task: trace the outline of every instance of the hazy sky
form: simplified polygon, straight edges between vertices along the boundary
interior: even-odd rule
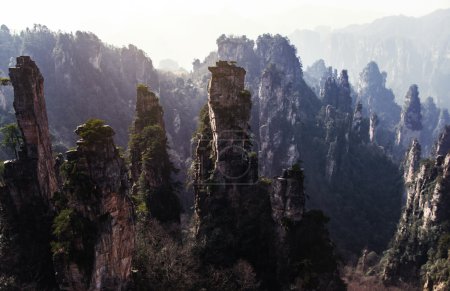
[[[11,29],[18,31],[36,24],[43,24],[53,30],[72,31],[83,30],[92,32],[105,42],[119,46],[134,44],[143,49],[152,59],[156,67],[160,60],[167,58],[176,60],[187,69],[191,69],[191,63],[194,58],[203,59],[208,53],[216,48],[215,40],[223,33],[227,34],[246,35],[252,39],[263,33],[279,33],[287,36],[296,29],[313,28],[322,25],[338,28],[355,23],[366,23],[383,16],[403,14],[409,16],[421,16],[440,8],[450,8],[450,0],[281,0],[163,0],[159,1],[147,0],[123,0],[119,1],[81,0],[72,1],[56,0],[21,0],[11,1],[2,6],[0,22],[7,25]]]

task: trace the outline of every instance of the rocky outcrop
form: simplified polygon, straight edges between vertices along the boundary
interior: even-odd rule
[[[347,71],[343,70],[338,77],[328,76],[320,91],[320,95],[322,100],[323,105],[321,113],[323,117],[322,121],[325,131],[325,142],[328,146],[325,169],[325,176],[328,182],[332,182],[336,172],[341,168],[341,162],[345,157],[349,150],[350,134],[357,136],[360,139],[367,134],[367,128],[364,128],[363,109],[362,104],[359,102],[352,116],[350,113],[352,112],[352,105],[351,88],[348,79]]]
[[[296,106],[300,106],[298,99],[286,103],[285,97],[292,96],[292,91],[286,86],[284,73],[275,66],[272,66],[265,70],[262,76],[259,91],[258,91],[260,105],[259,118],[261,125],[259,129],[261,160],[261,170],[265,175],[272,176],[279,172],[276,168],[295,163],[300,157],[299,149],[296,142],[299,137],[289,130],[284,131],[282,135],[280,131],[280,127],[285,128],[294,127],[299,125],[302,117],[295,111]],[[285,104],[285,106],[278,106],[278,104]]]
[[[303,74],[301,64],[296,56],[295,49],[287,40],[279,35],[274,36],[264,35],[258,38],[256,52],[260,59],[262,72],[258,84],[258,89],[254,97],[258,102],[259,109],[256,113],[259,117],[258,131],[256,135],[260,151],[260,164],[261,174],[271,177],[278,174],[283,169],[291,165],[301,158],[301,144],[303,140],[300,128],[311,119],[320,108],[320,103],[312,91],[306,84],[302,78]],[[255,128],[253,122],[251,128]]]
[[[244,88],[245,70],[225,61],[219,61],[216,67],[210,67],[212,75],[209,87],[209,97],[207,106],[203,109],[200,130],[194,163],[195,173],[196,214],[199,219],[197,234],[203,236],[203,229],[207,221],[215,213],[210,213],[214,204],[221,200],[231,208],[238,207],[237,202],[240,198],[237,186],[250,187],[256,182],[257,174],[257,163],[256,156],[251,153],[251,145],[249,123],[251,104],[251,96]],[[219,188],[213,198],[209,185]]]
[[[132,45],[118,48],[104,43],[93,33],[79,31],[72,33],[58,32],[52,31],[43,25],[35,25],[20,33],[8,32],[0,42],[10,44],[0,50],[0,70],[6,70],[11,57],[24,54],[33,56],[46,80],[46,104],[50,128],[53,135],[66,148],[63,153],[76,142],[73,130],[77,126],[93,116],[107,121],[116,131],[116,142],[123,147],[127,144],[128,136],[128,128],[133,119],[134,111],[135,90],[137,83],[150,84],[155,87],[158,83],[158,74],[153,65],[151,60],[143,51]]]
[[[14,105],[23,143],[17,160],[5,162],[4,184],[0,190],[1,214],[5,219],[7,226],[6,236],[9,243],[7,250],[2,249],[0,261],[9,265],[6,269],[0,267],[0,271],[14,278],[18,289],[47,290],[67,289],[72,290],[122,290],[127,287],[131,272],[131,257],[134,250],[134,230],[132,205],[128,195],[128,177],[124,162],[112,139],[114,131],[99,120],[91,120],[77,129],[76,133],[82,137],[75,150],[69,151],[65,163],[61,154],[54,160],[52,153],[43,88],[43,78],[34,62],[28,57],[18,57],[16,68],[11,68],[11,78],[15,93]]]
[[[343,112],[351,112],[352,108],[352,104],[351,89],[350,83],[349,83],[347,70],[342,70],[338,78],[339,91],[338,100],[338,104],[337,108],[341,110]]]
[[[308,250],[311,246],[304,239],[304,231],[314,223],[321,225],[317,229],[324,240],[328,239],[319,216],[303,224],[305,213],[305,196],[303,188],[303,172],[298,165],[284,171],[282,176],[270,180],[265,177],[258,181],[257,154],[252,151],[252,141],[249,126],[251,107],[251,96],[244,88],[245,70],[230,62],[218,61],[215,67],[209,67],[212,74],[210,82],[208,103],[201,112],[196,151],[194,158],[194,177],[196,228],[196,238],[200,245],[199,255],[202,263],[219,268],[231,267],[237,260],[242,259],[250,263],[261,283],[261,288],[278,289],[282,290],[297,280],[300,289],[306,287],[300,278],[315,268],[302,269],[297,263],[306,258]],[[329,269],[316,273],[313,285],[317,287],[330,285],[341,286],[335,270],[333,250],[325,247],[324,251],[330,260]],[[262,258],[261,253],[269,254]]]
[[[411,143],[411,145],[408,151],[407,151],[403,166],[404,170],[404,173],[403,178],[406,184],[409,184],[413,182],[415,174],[419,168],[419,163],[421,159],[421,146],[416,138]]]
[[[326,74],[328,69],[325,64],[325,60],[321,59],[316,61],[310,66],[308,67],[307,68],[304,73],[304,77],[305,81],[309,87],[313,89],[316,95],[319,96],[320,94],[320,88],[324,86],[321,83],[321,81]]]
[[[447,194],[450,188],[450,156],[448,152],[450,148],[449,138],[450,134],[450,127],[446,127],[436,143],[436,151],[431,159],[423,161],[418,165],[420,157],[420,145],[414,140],[406,157],[404,178],[407,195],[407,201],[397,231],[390,248],[385,256],[382,275],[384,280],[394,284],[401,281],[408,282],[423,286],[427,290],[443,290],[448,288],[448,271],[450,266],[446,263],[448,256],[448,244],[450,213],[448,206],[450,202]]]
[[[439,135],[444,129],[446,125],[450,124],[450,116],[447,109],[441,109],[440,112],[437,124],[433,132],[433,136],[438,137]]]
[[[320,94],[324,105],[330,105],[342,112],[351,112],[352,99],[350,95],[350,85],[348,79],[348,75],[346,70],[343,70],[337,79],[331,77],[327,77],[324,86],[321,90]]]
[[[139,85],[137,89],[136,117],[132,127],[129,146],[131,164],[130,167],[131,178],[133,183],[132,194],[138,206],[138,213],[149,218],[154,218],[163,223],[179,222],[180,218],[180,203],[175,191],[175,183],[171,176],[176,170],[169,158],[166,134],[163,118],[163,111],[157,96],[144,85]]]
[[[396,139],[396,143],[399,147],[407,148],[408,146],[414,138],[419,139],[421,134],[422,126],[422,121],[421,106],[420,102],[418,89],[417,85],[411,85],[405,97],[405,104],[402,112]]]
[[[201,112],[198,140],[194,160],[194,166],[195,214],[197,218],[196,231],[197,240],[202,246],[201,258],[204,264],[226,267],[234,264],[240,256],[249,261],[258,271],[264,263],[274,274],[276,265],[272,256],[264,258],[258,258],[256,251],[269,251],[273,238],[266,236],[266,243],[260,244],[254,239],[259,236],[264,236],[266,232],[270,233],[271,225],[270,199],[267,193],[263,194],[257,185],[257,155],[251,152],[251,140],[249,126],[249,122],[251,106],[251,96],[244,88],[244,82],[245,70],[225,61],[219,61],[215,67],[209,67],[212,74],[210,82],[208,103]],[[267,228],[263,229],[256,225],[250,226],[257,221],[265,221]],[[275,284],[272,278],[264,283],[270,285]]]
[[[246,71],[248,85],[254,81],[253,79],[259,76],[260,65],[254,49],[255,45],[254,41],[249,39],[245,36],[239,37],[226,37],[225,35],[221,35],[216,41],[218,49],[217,52],[219,61],[220,60],[235,62],[239,63],[239,65],[244,67]]]
[[[442,110],[436,106],[432,97],[428,97],[421,105],[422,125],[422,129],[421,133],[420,140],[423,150],[424,156],[429,156],[431,153],[431,149],[435,140],[443,128],[440,128],[435,135],[435,130],[438,124],[440,115]]]
[[[342,242],[359,253],[363,247],[370,245],[376,246],[377,252],[382,250],[395,229],[393,222],[397,221],[400,213],[398,207],[401,197],[400,173],[397,166],[387,159],[378,146],[372,146],[369,141],[369,121],[366,109],[363,105],[360,123],[361,131],[353,130],[353,116],[355,110],[351,104],[355,98],[344,72],[339,76],[335,69],[326,67],[324,63],[318,62],[316,73],[303,74],[301,62],[297,57],[295,48],[283,36],[266,34],[258,37],[252,54],[250,42],[246,37],[221,37],[218,46],[221,58],[235,62],[247,71],[245,85],[252,95],[252,106],[250,124],[255,133],[252,150],[259,153],[258,163],[261,175],[269,177],[278,176],[282,170],[301,160],[309,183],[305,186],[308,193],[314,193],[309,201],[310,207],[324,209],[331,217],[331,231],[337,241],[345,237]],[[304,79],[313,75],[310,79],[317,91],[324,88],[327,79],[333,80],[338,90],[329,95],[338,108],[330,105],[328,112],[322,102],[306,84]],[[400,116],[399,108],[397,122],[393,122],[389,133],[385,135],[381,127],[372,126],[380,134],[374,134],[373,138],[379,138],[382,145],[387,144],[393,147],[395,136],[395,127]],[[381,211],[389,224],[377,225],[377,233],[384,234],[375,238],[365,225],[375,225]],[[352,220],[346,219],[345,210],[349,211],[348,215],[360,217]],[[353,205],[359,200],[364,201],[371,200],[371,203],[361,202],[359,206]],[[210,152],[205,150],[203,154],[206,162]],[[380,186],[374,187],[381,180],[387,181]],[[360,184],[369,185],[362,191]],[[334,207],[348,203],[348,207]],[[208,149],[207,141],[202,148]],[[210,176],[205,170],[205,179]],[[372,175],[375,168],[378,175]],[[355,209],[361,213],[355,216]],[[355,164],[359,165],[355,172]]]
[[[450,150],[450,127],[446,126],[441,133],[438,138],[434,148],[433,152],[435,156],[443,156],[447,155],[449,150]]]
[[[21,286],[28,286],[33,289],[51,289],[56,287],[49,244],[51,231],[52,209],[51,199],[58,188],[51,147],[44,94],[43,78],[36,64],[28,56],[17,57],[17,66],[10,69],[11,81],[14,87],[14,104],[17,120],[23,140],[18,159],[4,163],[5,168],[3,177],[4,183],[0,191],[0,198],[2,213],[6,218],[9,231],[6,235],[10,238],[11,242],[9,250],[3,250],[3,263],[6,259],[9,268],[5,271],[15,277]]]
[[[349,149],[349,135],[351,128],[352,121],[349,114],[338,111],[332,105],[328,105],[323,108],[324,114],[323,122],[326,130],[325,138],[325,142],[328,147],[325,169],[325,176],[328,182],[332,182],[335,177],[336,172],[338,172],[341,166],[341,161],[343,160]]]
[[[306,119],[311,118],[320,108],[320,103],[314,95],[313,91],[307,86],[302,77],[303,73],[301,64],[296,55],[296,51],[287,38],[277,35],[264,34],[256,39],[256,47],[254,42],[245,37],[227,37],[223,35],[217,41],[219,58],[223,60],[234,61],[247,71],[245,84],[252,96],[252,108],[250,122],[251,127],[254,131],[255,141],[254,150],[261,151],[260,166],[262,174],[270,177],[277,174],[300,158],[300,137],[297,130]],[[284,132],[280,132],[279,128],[284,128]]]
[[[391,128],[399,122],[401,109],[395,102],[395,97],[391,90],[385,87],[387,75],[385,72],[380,72],[377,64],[372,61],[366,66],[360,74],[357,89],[358,95],[363,106],[367,110],[368,114],[375,113],[379,116],[380,122],[384,124],[389,128]]]
[[[34,194],[40,196],[48,204],[53,195],[57,190],[57,183],[54,168],[54,161],[52,155],[50,137],[47,117],[43,83],[44,79],[35,63],[27,56],[18,57],[16,67],[10,69],[10,76],[14,89],[14,107],[18,124],[24,141],[21,151],[21,155],[36,162],[37,182],[39,186],[39,192]],[[20,202],[23,198],[16,199],[16,207],[20,210]]]
[[[303,179],[304,181],[303,173],[298,164],[297,166],[291,169],[287,169],[283,171],[282,175],[274,178],[272,184],[270,196],[272,208],[272,217],[280,226],[287,221],[295,222],[299,222],[302,218],[305,209],[305,195],[303,187]]]
[[[405,104],[400,113],[400,107],[395,103],[393,94],[391,90],[385,88],[386,74],[380,72],[375,62],[370,62],[360,75],[358,90],[359,99],[364,104],[365,111],[363,115],[373,117],[376,113],[377,119],[370,128],[371,132],[371,141],[382,147],[391,156],[396,160],[401,160],[412,139],[416,139],[421,143],[423,156],[430,156],[433,143],[445,125],[449,120],[445,110],[437,107],[432,97],[428,97],[424,103],[420,104],[419,94],[417,85],[411,85],[405,97]]]
[[[169,72],[163,73],[159,73],[158,95],[160,96],[159,100],[164,112],[164,116],[165,130],[169,147],[168,152],[174,165],[179,171],[174,175],[174,179],[182,183],[188,179],[188,173],[192,160],[192,149],[191,140],[193,132],[196,131],[198,114],[207,99],[207,78],[193,78],[199,71],[194,71],[192,75],[182,76],[175,75]],[[184,209],[190,209],[194,204],[192,190],[186,187],[180,187],[178,195]],[[203,66],[208,67],[204,63]]]
[[[450,31],[450,9],[440,9],[418,18],[407,17],[403,15],[389,16],[377,19],[370,23],[333,30],[323,27],[312,30],[298,30],[289,35],[290,40],[297,48],[305,65],[311,64],[319,58],[326,59],[330,65],[348,69],[352,80],[357,80],[359,70],[366,65],[369,60],[375,60],[381,68],[387,72],[390,77],[389,84],[400,101],[406,87],[407,88],[412,82],[420,83],[423,96],[435,96],[439,103],[446,107],[450,107],[450,103],[447,97],[450,90],[450,84],[447,80],[450,69],[447,65],[446,59],[448,38]]]
[[[129,188],[127,170],[123,159],[113,141],[114,130],[99,120],[89,120],[86,124],[79,126],[75,132],[82,138],[77,142],[77,149],[67,152],[67,160],[61,167],[64,184],[60,194],[55,197],[55,204],[57,211],[53,225],[53,233],[56,238],[52,243],[52,248],[57,278],[61,289],[78,290],[125,290],[130,280],[131,272],[131,260],[134,249],[134,239],[135,239],[132,204],[128,194]]]

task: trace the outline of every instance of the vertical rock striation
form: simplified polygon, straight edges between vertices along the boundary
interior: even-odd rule
[[[305,211],[305,197],[303,185],[303,172],[298,165],[284,171],[282,175],[271,180],[264,178],[258,181],[257,154],[251,151],[252,145],[251,133],[248,125],[251,111],[251,98],[249,92],[244,89],[245,70],[230,62],[218,61],[215,67],[209,67],[212,74],[210,82],[208,103],[201,112],[197,146],[194,159],[194,176],[196,227],[196,236],[200,246],[200,258],[204,264],[220,268],[230,267],[240,259],[248,261],[255,271],[262,288],[282,290],[295,283],[300,289],[306,286],[302,278],[314,273],[311,284],[320,288],[326,286],[341,286],[337,276],[332,247],[326,242],[328,238],[320,216],[309,216],[304,223]],[[304,269],[299,262],[308,258],[311,254],[309,241],[305,239],[305,233],[314,223],[318,223],[316,230],[320,238],[313,235],[319,244],[324,243],[322,251],[327,254],[327,268],[315,271],[315,266]]]
[[[303,173],[300,168],[297,166],[293,168],[284,170],[281,176],[274,177],[271,189],[271,193],[272,217],[280,226],[287,221],[290,221],[295,223],[301,221],[305,208],[305,195],[303,185],[304,178]]]
[[[376,136],[377,131],[377,127],[379,123],[377,114],[373,113],[370,117],[369,130],[369,139],[371,143],[376,143],[377,139],[377,134]]]
[[[450,218],[449,199],[448,194],[450,190],[450,129],[448,125],[440,136],[435,146],[435,151],[431,159],[426,160],[418,164],[420,157],[420,145],[414,140],[406,156],[404,177],[407,196],[407,200],[397,231],[390,248],[385,256],[382,275],[384,280],[394,284],[400,281],[409,282],[421,285],[427,290],[448,290],[448,285],[450,265],[448,265],[448,240],[450,232],[449,224]]]
[[[52,155],[50,138],[44,94],[44,79],[35,63],[27,56],[17,57],[17,62],[16,67],[10,69],[10,76],[14,89],[14,107],[16,114],[17,122],[21,131],[24,142],[21,151],[21,157],[33,160],[36,164],[37,182],[39,186],[39,192],[34,194],[41,196],[44,201],[48,204],[50,199],[57,190],[57,183],[54,168],[54,161]],[[20,203],[18,199],[16,207],[20,208]]]
[[[124,162],[113,142],[114,131],[99,120],[91,120],[75,131],[83,138],[78,142],[77,149],[67,152],[67,162],[60,156],[54,159],[52,153],[43,88],[43,78],[34,62],[28,57],[18,57],[16,68],[11,68],[10,74],[15,93],[14,102],[17,120],[23,140],[18,160],[5,162],[4,183],[0,190],[0,209],[7,225],[6,237],[9,243],[6,249],[2,249],[0,271],[16,279],[17,288],[31,290],[55,290],[59,289],[80,290],[122,290],[127,287],[131,272],[131,256],[134,250],[134,230],[132,205],[128,195],[128,177]],[[7,268],[1,268],[7,264]]]
[[[5,255],[9,256],[8,269],[17,279],[19,283],[34,289],[50,289],[55,288],[56,284],[53,273],[53,267],[49,244],[51,231],[52,207],[50,201],[54,193],[58,190],[52,154],[44,95],[43,78],[36,64],[27,56],[17,57],[17,66],[10,69],[10,76],[14,89],[14,104],[17,120],[23,140],[19,154],[19,159],[5,162],[4,180],[5,184],[0,191],[1,204],[8,226],[11,241],[10,248]]]
[[[238,214],[244,212],[243,205],[251,202],[251,197],[257,194],[251,192],[257,180],[257,157],[251,154],[251,142],[248,122],[250,117],[251,103],[250,94],[244,90],[244,84],[245,70],[225,61],[219,61],[215,67],[209,67],[212,75],[208,89],[209,93],[208,104],[202,111],[200,129],[194,163],[195,175],[194,179],[195,201],[195,213],[198,219],[197,228],[197,238],[205,243],[205,262],[222,265],[229,265],[236,259],[241,237],[247,235],[243,233],[239,221],[245,219]],[[269,208],[268,197],[262,198],[257,204],[248,206],[257,211],[256,207],[263,205]],[[249,195],[241,195],[245,190]],[[250,215],[260,215],[258,212]]]
[[[134,249],[134,228],[132,203],[128,195],[129,188],[127,171],[124,161],[115,145],[112,138],[115,132],[108,126],[98,120],[90,120],[85,124],[78,127],[76,133],[82,137],[77,143],[77,149],[67,152],[68,160],[61,166],[61,172],[65,182],[61,192],[54,198],[57,211],[53,226],[53,233],[56,238],[52,245],[58,282],[61,289],[80,290],[125,290],[130,280],[131,270],[131,260]]]

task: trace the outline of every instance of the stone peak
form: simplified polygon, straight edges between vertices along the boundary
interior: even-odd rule
[[[35,63],[31,58],[30,56],[20,56],[16,58],[16,67],[23,67],[31,64],[34,65],[35,65]]]
[[[435,148],[435,155],[436,157],[440,155],[444,156],[449,152],[450,148],[450,126],[448,125],[447,125],[440,134],[437,142]]]
[[[409,88],[407,93],[405,97],[406,99],[410,99],[412,101],[419,101],[420,103],[418,87],[416,84],[412,84]]]
[[[213,74],[236,75],[244,77],[246,73],[245,69],[241,67],[237,66],[235,61],[226,61],[220,60],[216,62],[216,66],[210,67],[208,67],[209,71]]]
[[[405,102],[402,115],[402,121],[405,126],[410,129],[414,130],[418,130],[422,129],[422,122],[421,105],[419,95],[418,86],[414,84],[410,86],[408,91],[405,97]]]

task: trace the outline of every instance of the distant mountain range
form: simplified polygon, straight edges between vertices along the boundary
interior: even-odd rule
[[[331,31],[325,29],[307,30],[297,30],[288,37],[297,48],[305,68],[318,59],[324,59],[327,65],[340,69],[348,69],[351,81],[355,86],[359,74],[369,61],[376,61],[382,71],[387,71],[387,86],[392,88],[396,96],[397,101],[400,105],[410,85],[414,83],[418,85],[421,99],[432,95],[440,106],[450,107],[450,9],[436,11],[419,18],[400,16],[391,16],[378,19],[369,24],[359,25],[352,25],[342,29]]]

